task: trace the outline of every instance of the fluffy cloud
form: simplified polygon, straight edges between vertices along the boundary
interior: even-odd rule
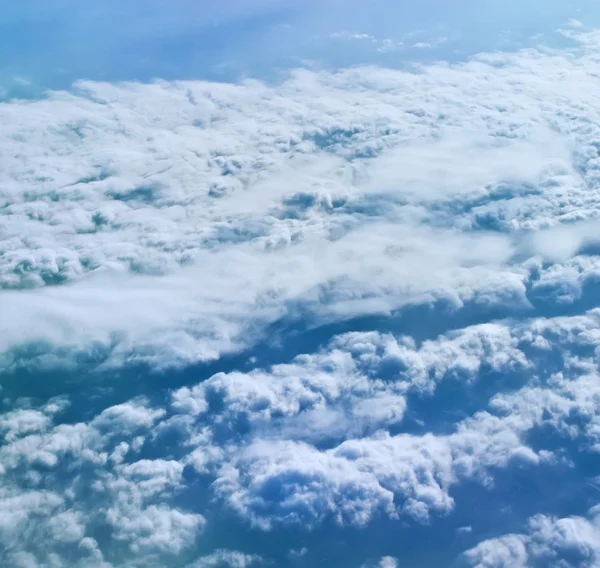
[[[341,524],[365,524],[379,514],[427,521],[432,513],[446,515],[455,507],[449,492],[452,486],[470,478],[486,485],[494,482],[492,471],[515,464],[534,467],[558,458],[541,446],[537,451],[523,442],[528,432],[542,426],[584,437],[588,444],[596,444],[596,375],[588,375],[596,362],[565,358],[560,373],[547,377],[546,361],[538,356],[546,354],[550,345],[567,353],[594,344],[599,330],[596,312],[583,317],[536,320],[514,327],[487,324],[462,330],[416,347],[410,339],[370,333],[352,333],[332,340],[331,349],[318,355],[298,357],[293,364],[276,366],[269,372],[218,374],[193,389],[186,387],[174,393],[172,402],[177,411],[187,410],[201,419],[198,428],[212,428],[226,452],[213,455],[217,464],[214,490],[238,513],[260,527],[271,528],[274,522],[312,526],[332,518]],[[496,390],[489,391],[489,408],[452,425],[453,432],[445,435],[386,434],[404,423],[408,397],[434,395],[440,381],[458,383],[467,393],[476,383],[494,381]],[[574,412],[586,418],[579,430],[569,425]],[[199,469],[204,471],[211,460],[204,450]],[[505,386],[521,387],[510,395],[502,390]],[[240,434],[253,442],[238,446]]]
[[[3,465],[0,507],[3,511],[0,534],[4,564],[19,566],[51,566],[63,564],[69,559],[82,565],[106,566],[103,553],[94,535],[99,531],[109,531],[115,543],[124,543],[128,555],[134,554],[143,559],[154,554],[176,555],[194,542],[205,521],[200,514],[183,511],[167,503],[181,486],[182,465],[176,461],[135,459],[145,435],[160,412],[153,411],[138,400],[108,408],[87,424],[53,424],[52,418],[38,411],[24,410],[6,413],[4,443],[0,448],[0,459]],[[124,456],[129,457],[129,463],[123,463]]]
[[[373,565],[375,568],[398,568],[398,561],[395,557],[387,556],[386,557],[382,557],[379,561],[374,564],[366,564],[361,568],[368,568]]]
[[[246,568],[263,564],[263,560],[259,556],[255,555],[244,554],[236,551],[222,550],[217,550],[211,554],[203,557],[191,564],[188,568]]]
[[[4,103],[0,109],[3,126],[2,152],[11,161],[1,174],[3,218],[1,276],[3,288],[34,288],[2,294],[0,335],[5,369],[25,364],[15,345],[38,341],[38,365],[64,364],[73,354],[58,356],[44,341],[95,354],[102,362],[145,361],[161,365],[208,359],[255,342],[264,324],[301,311],[328,321],[365,314],[386,313],[412,302],[450,301],[526,305],[525,290],[531,276],[529,266],[507,261],[519,252],[508,235],[555,226],[561,222],[595,218],[597,112],[590,94],[594,89],[595,35],[579,36],[592,47],[580,55],[532,51],[481,57],[456,65],[430,65],[415,73],[376,69],[355,69],[333,74],[298,71],[276,88],[250,81],[236,85],[195,82],[120,84],[80,83],[73,92],[53,92],[41,101]],[[542,256],[565,236],[548,236],[538,248]]]
[[[86,422],[62,423],[61,414],[69,407],[62,399],[40,407],[6,411],[2,416],[4,444],[0,449],[3,489],[0,501],[4,521],[0,532],[8,563],[25,566],[51,556],[101,563],[124,557],[132,565],[187,559],[206,523],[204,499],[195,500],[194,477],[183,473],[190,466],[205,480],[204,489],[214,501],[259,531],[274,531],[282,527],[316,528],[330,521],[341,526],[368,526],[374,519],[410,520],[424,525],[454,513],[454,488],[471,481],[492,490],[498,477],[517,469],[568,467],[572,456],[527,439],[536,428],[551,428],[549,440],[579,439],[581,451],[594,452],[598,443],[597,402],[599,393],[596,350],[600,329],[597,311],[579,316],[546,318],[470,326],[418,344],[414,339],[375,332],[351,332],[334,338],[322,350],[267,369],[218,373],[201,382],[172,390],[168,404],[158,409],[142,397],[106,408]],[[527,564],[531,546],[525,537],[510,536],[474,548],[464,557],[485,566]],[[248,553],[216,552],[197,560],[193,566],[246,566],[260,559]],[[464,404],[454,409],[443,393],[448,384],[462,393]],[[483,387],[482,399],[473,407],[469,396]],[[104,529],[110,531],[112,545],[97,540]],[[548,368],[551,352],[562,356]]]
[[[596,566],[600,558],[598,510],[594,507],[589,513],[589,518],[580,517],[554,518],[539,514],[528,521],[528,533],[520,535],[508,535],[485,541],[465,553],[466,564],[480,568],[501,568],[511,566],[535,567],[552,565],[563,566]]]
[[[599,35],[586,33],[573,51],[534,50],[479,56],[463,63],[429,65],[411,73],[369,67],[335,73],[296,71],[282,84],[185,82],[117,85],[85,82],[37,101],[12,101],[0,105],[3,133],[0,150],[9,167],[0,169],[0,366],[4,390],[0,415],[0,560],[8,566],[156,566],[193,567],[325,562],[310,539],[321,527],[339,533],[390,525],[397,531],[457,524],[469,550],[461,560],[480,567],[546,565],[557,562],[593,565],[598,559],[597,510],[564,512],[549,501],[496,539],[479,535],[477,514],[459,510],[465,489],[495,497],[517,471],[530,476],[571,472],[578,486],[595,483],[593,460],[600,446],[600,319],[594,287],[599,275],[596,232],[600,127],[596,97]],[[382,568],[403,565],[399,549],[359,551],[356,567],[375,558]]]

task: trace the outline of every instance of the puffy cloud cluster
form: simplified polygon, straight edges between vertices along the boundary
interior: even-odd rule
[[[247,568],[251,566],[256,566],[264,563],[262,559],[256,555],[244,554],[236,551],[222,550],[218,550],[210,554],[200,558],[187,568]]]
[[[480,56],[465,63],[427,65],[415,73],[372,68],[352,69],[335,74],[296,71],[281,85],[186,82],[139,84],[80,83],[72,92],[53,92],[41,101],[11,101],[1,105],[3,167],[0,176],[1,247],[0,280],[2,287],[0,337],[5,369],[22,364],[10,347],[17,343],[58,344],[83,353],[101,346],[101,361],[144,360],[160,366],[207,359],[253,344],[266,325],[286,315],[329,321],[394,310],[409,303],[442,300],[453,304],[526,305],[525,290],[534,283],[536,267],[548,259],[554,262],[559,244],[563,261],[596,237],[591,230],[542,231],[538,238],[524,239],[524,234],[597,217],[598,112],[594,100],[597,37],[593,34],[580,35],[581,53],[528,51]],[[45,354],[44,362],[52,365],[56,355]]]
[[[598,313],[591,312],[585,316],[536,320],[511,327],[505,324],[485,324],[457,331],[417,347],[413,340],[375,333],[352,333],[336,338],[325,352],[312,356],[300,356],[291,364],[275,366],[268,372],[218,374],[193,388],[185,387],[173,393],[174,410],[198,416],[198,434],[211,427],[222,451],[213,454],[218,463],[213,489],[237,512],[265,530],[278,523],[312,526],[330,518],[341,524],[365,525],[378,515],[427,521],[431,514],[444,515],[453,511],[452,486],[468,479],[493,484],[493,471],[514,464],[526,467],[571,458],[560,453],[527,444],[527,435],[539,428],[550,428],[556,435],[582,439],[592,452],[597,443],[598,379],[595,351],[599,330]],[[450,402],[435,396],[440,384],[449,382],[461,386],[460,407],[448,408]],[[443,417],[432,416],[436,406],[420,415],[411,412],[411,400],[433,396]],[[211,466],[205,450],[195,449],[189,459],[202,471]],[[553,349],[565,354],[560,366],[552,372],[548,360]],[[478,389],[485,391],[469,416],[470,399]],[[406,433],[408,420],[423,425],[414,433]],[[585,359],[572,352],[592,349]],[[581,417],[580,425],[571,424],[574,414]],[[453,413],[465,416],[457,422]],[[249,440],[240,445],[240,435]],[[431,431],[437,421],[438,432]]]
[[[595,506],[589,513],[589,518],[580,517],[554,518],[539,514],[528,521],[528,534],[512,534],[485,541],[465,553],[464,558],[466,565],[481,568],[524,567],[538,567],[551,565],[564,566],[596,566],[600,559],[600,523],[598,517],[599,510]]]
[[[204,479],[202,491],[257,531],[273,531],[283,527],[314,530],[326,523],[363,527],[380,518],[428,524],[454,513],[453,488],[472,481],[492,492],[498,476],[509,475],[512,469],[575,468],[574,456],[560,448],[548,448],[546,441],[577,440],[579,451],[592,455],[598,448],[600,384],[596,353],[600,331],[600,317],[595,310],[581,316],[479,325],[452,332],[417,345],[413,339],[374,332],[353,332],[334,338],[326,349],[268,369],[217,374],[202,382],[172,390],[169,403],[160,409],[139,398],[107,408],[88,421],[72,424],[59,419],[67,407],[64,400],[52,401],[42,409],[22,408],[3,413],[1,426],[5,441],[0,449],[2,468],[2,542],[6,561],[18,567],[37,557],[40,566],[50,566],[44,558],[78,558],[82,565],[118,566],[122,558],[133,565],[164,561],[184,566],[206,523],[205,500],[198,496],[195,479]],[[465,556],[485,567],[491,554],[528,555],[525,537],[508,537],[478,546]],[[260,560],[250,552],[213,553],[192,566],[245,566]],[[448,383],[460,393],[457,407],[442,392]],[[528,437],[541,427],[549,430],[545,442],[536,442]],[[474,408],[469,399],[480,389],[486,391]],[[551,351],[561,355],[554,369],[548,363]],[[108,530],[111,541],[102,540]]]
[[[0,105],[2,155],[8,166],[0,169],[0,367],[4,398],[0,410],[0,555],[1,564],[18,567],[97,566],[243,567],[258,565],[334,565],[313,540],[317,533],[358,535],[374,526],[404,531],[454,527],[468,550],[460,559],[474,566],[593,565],[597,560],[597,513],[593,501],[600,433],[600,315],[595,287],[599,275],[596,232],[600,123],[595,96],[600,40],[586,33],[572,52],[534,51],[479,56],[465,63],[428,65],[412,73],[371,68],[352,69],[335,74],[298,71],[280,85],[187,82],[117,85],[81,82],[72,92],[55,92],[38,101],[13,101]],[[519,475],[555,480],[568,475],[579,500],[568,510],[558,497],[518,507],[506,486]],[[467,491],[502,505],[484,513],[496,519],[518,508],[508,530],[479,530],[482,516],[461,509]],[[403,547],[390,542],[354,554],[353,565],[402,566]]]
[[[149,431],[163,412],[155,412],[140,399],[108,408],[88,423],[69,424],[65,423],[52,424],[55,410],[51,404],[43,410],[14,410],[3,415],[4,439],[0,451],[2,468],[1,531],[3,563],[13,566],[58,566],[76,559],[83,566],[110,566],[99,545],[102,533],[107,534],[130,555],[179,554],[183,548],[192,544],[205,521],[202,515],[168,506],[169,499],[180,489],[183,465],[173,460],[139,460],[127,463],[124,459],[138,454]]]

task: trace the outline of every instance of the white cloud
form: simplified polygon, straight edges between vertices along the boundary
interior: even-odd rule
[[[563,566],[594,566],[599,562],[600,556],[598,512],[594,507],[589,513],[589,518],[577,517],[555,518],[539,514],[528,521],[528,533],[520,535],[508,535],[485,541],[465,553],[465,558],[469,566],[481,568],[500,568],[550,565]]]
[[[83,539],[85,532],[85,527],[81,518],[81,514],[73,511],[65,511],[51,518],[48,524],[50,531],[49,538],[57,542],[79,542]]]
[[[479,568],[501,568],[511,566],[518,568],[526,568],[528,565],[528,557],[526,549],[526,539],[519,535],[508,535],[497,539],[484,542],[466,553],[466,557],[470,565]]]
[[[19,494],[12,494],[4,488],[0,505],[2,513],[0,524],[0,538],[5,545],[19,539],[20,535],[24,533],[31,518],[37,515],[50,515],[58,509],[63,503],[63,499],[57,494],[44,491],[35,491],[23,492]]]
[[[182,510],[172,502],[182,486],[183,463],[165,459],[137,459],[140,434],[146,433],[165,411],[157,411],[145,406],[141,400],[133,401],[107,408],[87,424],[53,424],[54,417],[50,418],[37,411],[25,409],[2,414],[2,422],[5,432],[4,443],[0,448],[0,457],[4,470],[0,476],[0,547],[5,551],[2,563],[18,566],[53,567],[77,561],[74,566],[94,566],[110,568],[103,555],[112,552],[92,537],[98,526],[108,527],[114,543],[123,543],[136,560],[128,565],[148,565],[148,559],[158,554],[162,558],[179,554],[194,544],[206,521],[200,513]]]
[[[201,515],[186,513],[164,506],[152,505],[144,509],[132,511],[126,506],[108,510],[107,520],[115,530],[114,539],[130,542],[131,553],[144,555],[153,552],[159,552],[179,555],[183,549],[188,548],[193,544],[199,530],[203,527],[205,520]]]
[[[226,444],[224,454],[215,455],[217,476],[214,489],[233,509],[259,527],[272,528],[274,523],[298,523],[314,526],[331,516],[341,524],[367,524],[376,514],[411,517],[424,522],[433,514],[448,514],[454,507],[449,488],[467,479],[493,485],[493,471],[515,464],[531,468],[557,459],[551,452],[537,451],[523,442],[528,432],[544,423],[581,437],[595,445],[600,428],[596,426],[597,376],[588,374],[594,363],[565,358],[563,373],[540,386],[536,383],[544,370],[536,356],[530,360],[523,349],[546,350],[550,344],[566,353],[575,347],[594,346],[599,337],[597,315],[593,312],[581,317],[532,320],[521,325],[489,324],[468,328],[422,344],[418,350],[411,340],[371,333],[351,333],[333,340],[331,350],[315,356],[301,356],[291,365],[276,366],[269,372],[218,374],[193,389],[199,406],[204,408],[209,397],[220,409],[213,418],[221,435],[230,431],[230,440],[237,439],[236,424],[242,419],[251,445]],[[403,423],[408,393],[434,394],[439,381],[460,381],[467,390],[485,369],[504,377],[519,376],[523,387],[509,395],[500,390],[490,398],[489,412],[479,412],[456,423],[450,435],[388,435],[383,432],[393,424]],[[569,422],[574,412],[585,416],[585,430],[574,431]],[[332,449],[316,449],[325,442]],[[201,459],[201,470],[206,470],[207,462]]]
[[[396,42],[388,38],[382,40],[380,45],[377,50],[382,53],[386,53],[393,52],[403,47],[403,42]]]
[[[596,120],[593,68],[597,48],[592,35],[581,35],[589,50],[577,57],[556,52],[528,51],[482,56],[464,63],[426,65],[419,74],[363,67],[334,74],[299,71],[274,88],[251,81],[236,85],[189,82],[115,85],[84,82],[73,93],[57,92],[40,101],[2,104],[3,155],[16,156],[2,174],[3,218],[1,279],[5,287],[39,289],[2,294],[0,336],[5,369],[24,364],[11,346],[38,339],[84,351],[100,344],[111,364],[142,360],[161,365],[208,359],[256,341],[262,326],[293,310],[296,300],[313,313],[336,319],[367,313],[384,313],[411,302],[451,296],[460,302],[480,295],[501,301],[522,295],[527,269],[508,262],[514,247],[504,236],[465,233],[490,223],[508,232],[556,226],[559,222],[595,218]],[[51,349],[35,361],[46,367],[69,362],[68,350],[61,360]],[[331,287],[335,291],[324,310],[320,304]],[[131,271],[162,275],[132,277]],[[49,286],[64,281],[73,286]]]
[[[257,555],[244,554],[238,551],[218,550],[211,554],[203,557],[186,568],[246,568],[251,566],[255,566],[259,564],[263,564],[263,560]]]
[[[398,559],[390,556],[383,557],[374,564],[364,564],[361,568],[398,568],[399,564]]]
[[[188,511],[176,507],[173,500],[187,488],[182,472],[187,462],[213,481],[210,492],[222,503],[261,530],[273,530],[282,525],[316,527],[330,518],[341,525],[367,525],[376,517],[407,518],[423,523],[454,511],[452,488],[469,479],[492,488],[498,471],[552,464],[556,456],[527,445],[523,438],[535,427],[544,423],[594,445],[598,439],[597,413],[598,381],[593,372],[600,326],[596,311],[581,316],[486,324],[464,328],[418,345],[412,339],[371,332],[350,333],[334,338],[326,349],[265,370],[217,374],[198,384],[174,390],[169,408],[154,408],[140,398],[105,409],[86,424],[52,424],[41,412],[24,409],[3,415],[6,444],[0,450],[0,457],[10,476],[9,492],[0,496],[6,522],[0,537],[14,547],[22,534],[45,534],[45,549],[26,539],[22,544],[48,555],[55,545],[76,547],[102,565],[107,551],[89,538],[88,529],[100,521],[110,525],[115,542],[122,542],[143,566],[148,558],[169,558],[192,548],[207,521],[191,502]],[[461,419],[447,418],[451,431],[446,434],[429,432],[427,423],[423,434],[389,434],[390,425],[404,424],[408,396],[433,397],[442,382],[451,381],[468,391],[489,371],[505,377],[515,374],[524,382],[516,392],[507,395],[500,384],[487,409]],[[531,545],[522,537],[510,537],[475,548],[466,557],[481,566],[526,565]],[[562,372],[541,381],[542,368],[535,353],[547,351],[550,345],[564,353]],[[253,555],[216,553],[203,558],[197,566],[241,565],[259,561]],[[138,457],[144,435],[156,455],[151,459]],[[574,412],[587,416],[581,428],[573,429],[570,419]],[[163,435],[176,430],[183,437],[165,446]],[[575,351],[588,348],[587,358],[576,355]],[[28,550],[18,546],[15,555]],[[23,490],[32,483],[36,491]],[[169,457],[175,450],[182,458]],[[330,413],[335,419],[322,422]]]
[[[362,33],[354,33],[346,31],[341,32],[336,32],[329,35],[333,39],[356,40],[374,40],[374,38],[368,34]]]
[[[122,404],[110,407],[101,412],[90,424],[101,432],[116,433],[120,435],[131,436],[137,429],[150,427],[166,413],[163,409],[153,409],[146,406],[146,401],[142,400],[133,400]]]
[[[329,518],[341,524],[365,525],[380,515],[426,522],[435,516],[451,514],[455,506],[450,489],[468,479],[492,487],[498,471],[516,465],[530,467],[553,463],[555,456],[526,445],[522,437],[542,423],[585,441],[590,447],[598,443],[596,349],[600,331],[596,310],[581,316],[485,324],[454,331],[419,345],[410,338],[370,332],[350,333],[334,338],[326,349],[265,370],[217,374],[198,384],[174,390],[169,408],[153,408],[142,398],[107,408],[86,424],[52,424],[59,416],[25,408],[2,415],[6,443],[0,450],[0,458],[12,481],[1,500],[5,513],[4,542],[13,542],[43,510],[49,521],[32,523],[48,542],[93,549],[99,561],[104,562],[100,549],[88,540],[87,528],[102,520],[112,528],[114,539],[140,557],[177,555],[193,546],[206,522],[200,510],[182,510],[168,504],[187,486],[182,474],[186,462],[214,481],[211,491],[221,502],[262,530],[297,524],[316,527]],[[499,390],[490,400],[488,408],[456,422],[449,416],[450,434],[421,434],[388,434],[390,426],[404,423],[408,396],[434,397],[442,381],[453,381],[467,391],[482,378],[483,371],[522,377],[522,386],[512,394]],[[469,553],[483,566],[522,561],[521,539],[512,537]],[[544,380],[537,353],[545,353],[551,347],[564,353],[561,371]],[[144,435],[159,454],[152,459],[137,457]],[[182,436],[176,444],[181,460],[169,456],[176,447],[164,444],[163,435],[175,431]],[[84,497],[76,477],[84,472],[93,493]],[[576,429],[570,420],[574,412],[587,418]],[[588,348],[587,358],[574,354]],[[66,479],[58,471],[72,471]],[[28,484],[40,489],[23,491]]]
[[[396,558],[389,556],[382,558],[379,563],[379,568],[397,568],[398,566],[398,561]]]
[[[224,465],[215,484],[215,490],[232,508],[258,526],[268,528],[275,522],[313,526],[332,516],[339,524],[366,525],[377,515],[406,516],[425,523],[431,514],[444,515],[452,511],[454,504],[448,489],[461,478],[486,478],[486,467],[505,467],[514,459],[536,463],[540,460],[535,453],[523,446],[510,426],[484,415],[466,424],[455,435],[448,437],[399,435],[392,437],[382,434],[374,437],[347,441],[332,450],[320,451],[308,445],[288,442],[256,442],[236,456],[232,465]]]
[[[256,531],[320,527],[328,522],[364,527],[376,519],[426,524],[455,511],[456,489],[468,481],[493,492],[498,477],[509,476],[512,468],[576,467],[566,447],[548,451],[529,435],[543,426],[559,441],[574,440],[585,456],[600,448],[599,313],[581,300],[600,273],[596,256],[587,253],[596,245],[600,119],[596,102],[599,37],[587,33],[578,52],[536,51],[482,55],[464,63],[427,65],[411,73],[369,67],[335,73],[296,71],[283,84],[185,82],[117,85],[83,82],[72,92],[55,92],[38,101],[11,101],[0,106],[3,129],[0,151],[9,164],[0,170],[0,282],[0,367],[15,385],[21,369],[40,372],[62,366],[75,372],[83,354],[97,372],[144,361],[160,372],[170,366],[219,358],[223,353],[254,346],[271,323],[287,318],[313,327],[358,316],[401,315],[408,305],[433,306],[425,337],[412,337],[420,312],[398,333],[345,332],[314,351],[263,368],[235,369],[204,377],[204,368],[163,383],[170,393],[129,399],[116,380],[94,392],[97,411],[71,410],[81,419],[63,418],[68,399],[4,401],[0,420],[0,561],[13,566],[121,566],[248,566],[264,562],[256,554],[219,549],[194,553],[214,506]],[[464,556],[474,566],[522,566],[553,561],[571,550],[590,564],[598,560],[597,512],[584,517],[533,516],[526,529],[481,543]],[[402,561],[376,552],[380,568],[391,568]],[[139,391],[154,389],[137,377],[126,377]],[[296,352],[303,352],[302,336],[290,336]],[[508,319],[490,322],[489,312]]]
[[[17,438],[29,433],[43,431],[50,425],[50,418],[45,414],[36,410],[24,409],[22,410],[16,410],[4,414],[0,416],[0,430],[4,435],[5,441],[10,442]]]

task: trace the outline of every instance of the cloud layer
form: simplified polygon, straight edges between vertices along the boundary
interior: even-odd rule
[[[470,566],[591,566],[598,561],[597,512],[600,303],[595,287],[600,273],[597,233],[600,131],[597,96],[600,41],[597,33],[573,35],[580,44],[573,51],[527,50],[511,54],[483,54],[465,63],[425,65],[410,73],[378,68],[356,68],[333,74],[297,70],[283,84],[182,82],[108,84],[85,82],[35,101],[1,103],[0,234],[0,366],[3,401],[0,410],[0,552],[3,564],[19,567],[90,566],[357,566],[446,565],[455,560]],[[437,542],[438,555],[422,542]]]

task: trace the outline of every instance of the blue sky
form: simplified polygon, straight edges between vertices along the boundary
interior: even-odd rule
[[[371,2],[330,0],[325,2],[284,0],[210,2],[187,0],[176,2],[145,2],[109,0],[90,4],[67,0],[48,2],[26,0],[22,2],[3,2],[0,17],[0,45],[3,55],[2,83],[10,94],[38,93],[47,88],[64,88],[75,80],[90,79],[104,81],[201,78],[220,80],[236,80],[244,76],[277,79],[291,67],[311,65],[330,67],[364,64],[404,65],[415,60],[461,59],[482,51],[509,49],[531,44],[533,36],[544,34],[546,43],[557,43],[556,29],[572,18],[580,17],[591,27],[600,17],[597,3],[592,1],[572,3],[536,0],[478,2],[467,0],[451,3],[435,0],[414,3],[377,0]],[[401,49],[382,49],[382,43],[347,38],[366,33],[378,42],[389,41],[389,46],[404,44]],[[433,46],[425,49],[412,46],[424,44]]]
[[[600,564],[600,252],[597,226],[600,213],[599,17],[598,2],[489,1],[485,2],[298,1],[0,2],[0,475],[0,565],[18,568],[203,568],[300,567],[367,568],[468,568],[591,567]]]

